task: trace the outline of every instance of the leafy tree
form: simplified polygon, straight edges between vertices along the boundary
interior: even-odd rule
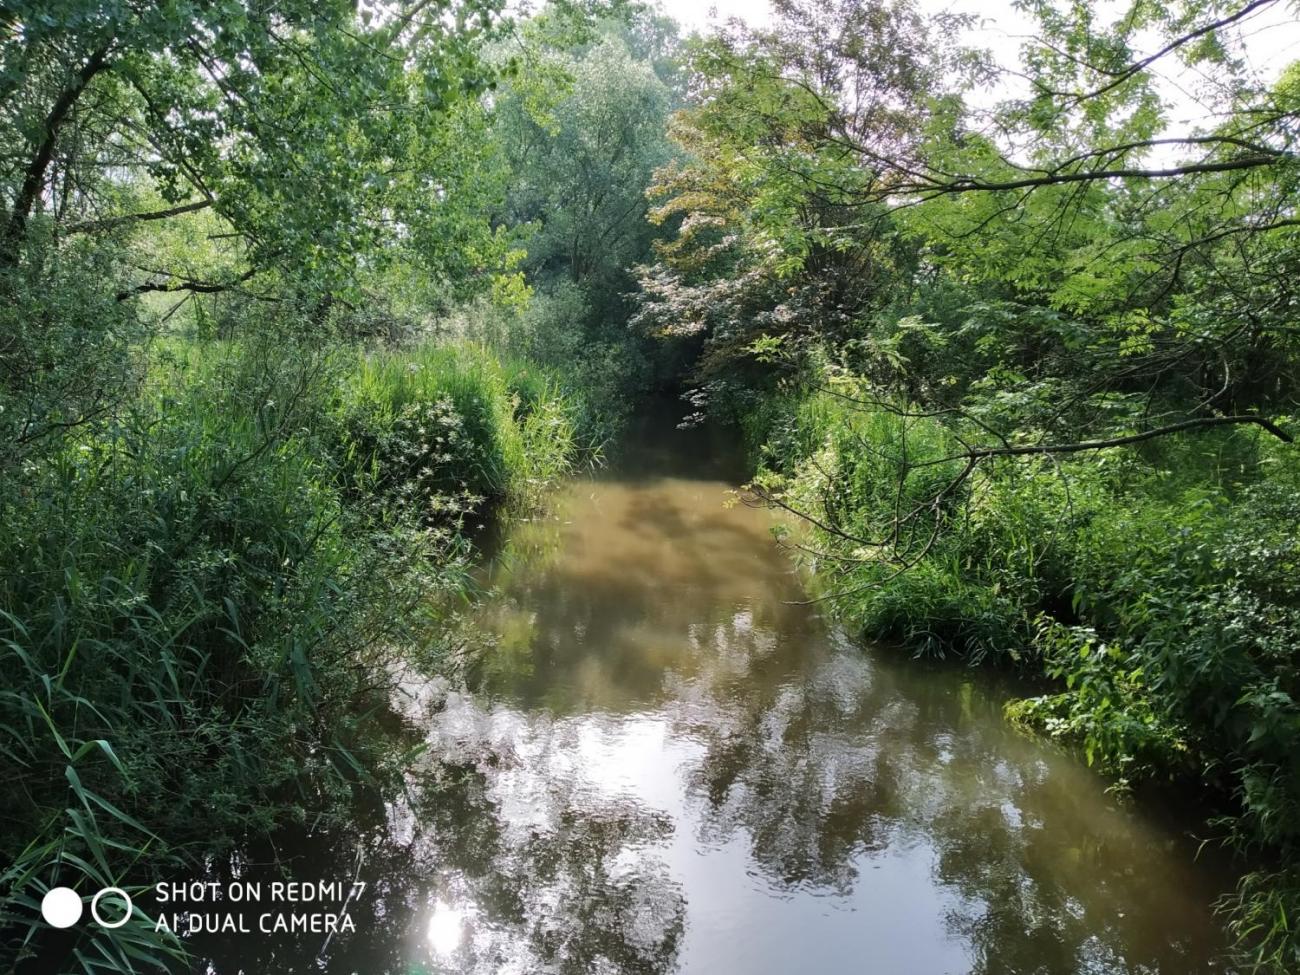
[[[2,71],[7,87],[4,103],[6,224],[0,256],[6,267],[17,264],[38,222],[49,235],[97,234],[212,207],[228,220],[245,246],[253,273],[276,267],[327,275],[354,267],[361,255],[399,239],[411,240],[410,254],[433,256],[432,228],[416,219],[432,198],[449,197],[458,172],[431,163],[461,140],[453,117],[456,106],[490,83],[489,72],[475,59],[473,43],[494,27],[492,3],[378,5],[328,4],[105,4],[9,5]],[[201,283],[165,274],[139,288],[178,290]],[[128,204],[149,185],[156,186],[162,205],[133,211]]]
[[[977,442],[962,454],[976,466],[985,457],[1100,449],[1190,428],[1246,423],[1289,437],[1260,410],[1285,403],[1296,367],[1294,331],[1287,323],[1297,227],[1284,202],[1294,189],[1294,70],[1270,88],[1254,84],[1214,35],[1260,5],[1226,11],[1197,5],[1166,15],[1141,2],[1111,28],[1097,28],[1087,8],[1036,7],[1044,35],[1027,46],[1024,59],[1033,95],[996,108],[997,138],[983,133],[963,104],[963,85],[989,76],[983,59],[935,44],[911,6],[844,5],[825,15],[812,5],[781,2],[772,31],[737,30],[705,44],[694,59],[696,106],[679,116],[675,130],[691,161],[659,171],[657,219],[682,218],[676,239],[660,248],[660,262],[643,273],[642,324],[668,332],[707,335],[703,377],[718,369],[747,374],[778,356],[794,367],[820,355],[875,380],[877,394],[902,394],[923,409],[945,409],[972,426]],[[1222,68],[1224,119],[1209,129],[1168,137],[1150,71],[1158,59],[1176,54]],[[1172,34],[1157,54],[1137,61],[1129,46],[1138,28]],[[1196,151],[1197,157],[1157,166],[1141,161],[1155,149]],[[1025,429],[1038,432],[1034,444],[1011,444]],[[942,317],[933,330],[917,328],[930,314]]]
[[[134,306],[142,296],[233,295],[245,301],[290,301],[324,324],[332,309],[355,309],[366,280],[395,267],[421,274],[450,296],[484,289],[510,268],[511,242],[489,225],[487,205],[500,190],[481,167],[483,113],[478,100],[497,74],[478,58],[478,46],[499,29],[495,0],[448,3],[105,3],[71,0],[61,3],[9,3],[0,22],[0,283],[6,301],[0,324],[0,386],[7,442],[21,446],[84,421],[131,384],[127,351],[152,310],[169,315],[177,304]]]
[[[502,90],[497,106],[496,131],[513,178],[506,202],[505,220],[512,225],[534,224],[538,228],[529,241],[526,267],[537,280],[566,277],[593,295],[627,289],[626,268],[646,254],[652,231],[644,220],[647,206],[644,191],[654,170],[668,160],[672,151],[663,133],[672,95],[649,62],[635,58],[620,33],[613,26],[573,49],[539,46],[533,51],[528,71],[520,73]]]
[[[935,31],[906,3],[880,5],[851,1],[834,5],[778,2],[774,27],[759,30],[739,25],[696,46],[691,56],[693,104],[675,118],[672,132],[684,151],[683,161],[661,168],[651,192],[660,202],[650,217],[659,224],[676,223],[676,238],[657,246],[658,262],[642,269],[641,327],[673,336],[693,336],[705,346],[698,377],[716,393],[736,384],[725,376],[740,369],[751,383],[772,372],[759,360],[797,359],[817,344],[839,344],[849,340],[863,317],[891,302],[894,288],[916,265],[916,246],[901,236],[887,208],[867,198],[877,176],[874,167],[855,150],[856,141],[872,137],[883,154],[911,144],[935,112],[927,95],[951,70],[976,70],[979,63],[936,41]],[[961,22],[944,19],[937,28],[949,30]]]
[[[562,368],[584,387],[592,427],[611,433],[625,418],[639,394],[663,381],[675,363],[655,360],[644,337],[625,327],[631,310],[627,295],[636,285],[629,267],[645,259],[658,231],[644,219],[649,205],[644,192],[655,170],[675,154],[666,134],[667,118],[677,98],[676,33],[673,23],[637,5],[614,5],[613,16],[575,22],[568,7],[551,7],[525,22],[513,42],[495,48],[498,63],[515,69],[492,97],[488,136],[492,159],[507,184],[497,224],[512,231],[528,254],[518,265],[533,293],[530,305],[499,314],[475,302],[450,319],[450,328],[492,343],[498,349]]]

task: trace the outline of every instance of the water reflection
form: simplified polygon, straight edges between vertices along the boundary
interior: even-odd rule
[[[463,907],[456,907],[439,900],[434,905],[427,929],[427,940],[434,953],[442,958],[453,955],[463,942],[470,909]]]
[[[1098,779],[1066,757],[1015,733],[1001,720],[998,696],[980,676],[932,668],[853,645],[797,600],[800,584],[770,538],[765,513],[725,505],[725,482],[645,477],[577,482],[549,517],[515,529],[480,622],[490,644],[465,687],[411,682],[401,707],[431,747],[411,773],[408,797],[364,817],[331,855],[316,842],[298,872],[351,861],[359,844],[371,885],[355,934],[330,946],[326,968],[338,972],[783,973],[802,971],[900,973],[1193,973],[1214,971],[1221,938],[1208,905],[1229,881],[1192,857],[1194,842],[1153,817],[1116,805]],[[216,971],[320,971],[313,952],[221,945]]]

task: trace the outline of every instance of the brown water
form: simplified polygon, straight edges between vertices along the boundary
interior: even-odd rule
[[[211,972],[397,972],[760,973],[1156,973],[1178,975],[1215,971],[1221,936],[1209,904],[1229,884],[1224,874],[1194,860],[1196,840],[1150,810],[1122,805],[1075,759],[1015,732],[1000,716],[1004,695],[986,674],[910,661],[901,653],[853,643],[806,604],[799,578],[770,538],[770,514],[727,502],[728,480],[682,474],[713,454],[697,440],[672,434],[665,453],[645,450],[619,472],[571,483],[548,516],[511,528],[489,578],[500,591],[479,610],[485,648],[463,684],[411,685],[401,707],[427,738],[429,751],[410,777],[410,796],[360,818],[354,835],[313,846],[298,872],[358,874],[371,884],[352,909],[359,931],[349,937],[281,942],[245,937],[217,951]]]

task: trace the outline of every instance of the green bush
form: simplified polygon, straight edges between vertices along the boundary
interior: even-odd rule
[[[340,412],[342,418],[344,475],[356,489],[404,499],[404,506],[421,505],[430,516],[457,515],[486,501],[535,500],[538,488],[564,472],[572,461],[578,434],[575,399],[561,392],[558,382],[538,369],[516,364],[504,365],[484,349],[466,344],[367,354],[342,386]]]
[[[534,293],[523,308],[494,305],[482,300],[463,305],[441,323],[442,331],[454,338],[490,349],[505,362],[526,362],[546,370],[564,390],[576,409],[574,419],[582,443],[589,449],[599,449],[611,441],[624,426],[636,401],[651,389],[658,366],[647,353],[647,342],[620,324],[600,318],[583,288],[563,280],[551,282]]]

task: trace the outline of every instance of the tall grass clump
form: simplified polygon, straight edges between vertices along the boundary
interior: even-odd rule
[[[62,938],[37,921],[43,892],[59,884],[87,893],[109,885],[135,892],[270,829],[343,814],[354,787],[394,784],[398,749],[378,728],[396,659],[435,666],[452,633],[448,595],[464,592],[468,551],[456,518],[493,500],[531,500],[573,461],[572,409],[546,380],[467,348],[372,354],[245,341],[236,343],[162,343],[152,352],[141,387],[100,422],[85,424],[5,470],[0,515],[7,555],[0,566],[0,746],[10,785],[0,796],[0,860],[8,864],[0,882],[6,952],[56,954],[81,971],[150,971],[181,957],[181,947],[142,915],[114,932],[87,925]]]
[[[584,288],[569,281],[552,281],[537,289],[523,305],[506,305],[481,299],[459,306],[439,322],[439,330],[448,336],[488,349],[503,362],[525,362],[547,370],[568,392],[585,446],[599,447],[610,443],[625,427],[637,402],[674,374],[671,364],[662,360],[664,349],[614,319],[603,318]]]
[[[390,498],[401,498],[405,507],[420,507],[429,518],[453,518],[486,502],[536,503],[540,489],[569,470],[578,448],[577,397],[563,391],[556,376],[518,362],[504,363],[479,346],[459,344],[444,346],[426,346],[400,351],[377,351],[364,355],[341,387],[342,461],[352,483]]]

